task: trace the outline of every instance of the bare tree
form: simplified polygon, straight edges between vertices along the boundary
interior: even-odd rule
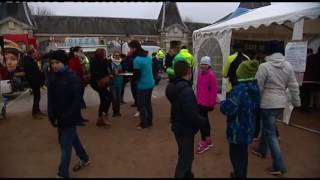
[[[54,15],[53,11],[51,11],[53,10],[45,6],[29,6],[30,10],[33,15],[38,15],[49,16]]]

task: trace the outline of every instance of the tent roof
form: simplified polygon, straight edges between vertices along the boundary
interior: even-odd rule
[[[203,34],[220,33],[225,31],[229,31],[234,29],[237,30],[241,28],[246,29],[252,27],[257,28],[262,25],[267,26],[271,25],[273,23],[282,24],[288,21],[295,22],[305,17],[312,19],[317,19],[320,15],[320,3],[296,3],[279,3],[255,9],[242,15],[229,20],[218,24],[214,24],[194,31],[194,35],[199,33]]]

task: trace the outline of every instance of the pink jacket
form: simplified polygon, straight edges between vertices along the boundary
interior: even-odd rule
[[[206,72],[200,70],[198,75],[197,82],[197,94],[196,96],[198,104],[203,106],[210,107],[214,107],[216,103],[217,93],[217,82],[216,77],[212,70],[210,69]]]

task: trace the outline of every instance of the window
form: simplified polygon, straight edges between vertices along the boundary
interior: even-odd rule
[[[7,25],[9,25],[9,29],[14,29],[14,22],[10,21],[9,20],[9,24]]]

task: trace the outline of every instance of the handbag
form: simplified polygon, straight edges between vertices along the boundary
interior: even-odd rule
[[[0,93],[2,94],[11,93],[13,90],[10,80],[1,80],[0,83]]]

